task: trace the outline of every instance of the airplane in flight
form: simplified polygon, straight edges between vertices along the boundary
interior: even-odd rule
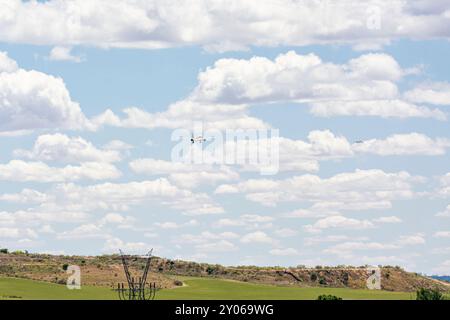
[[[193,135],[192,134],[191,140],[190,140],[192,144],[198,143],[202,143],[208,141],[202,136],[193,137],[195,136]]]

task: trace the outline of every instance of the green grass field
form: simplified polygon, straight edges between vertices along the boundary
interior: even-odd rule
[[[186,285],[173,289],[162,290],[157,293],[157,300],[179,300],[183,299],[198,300],[242,300],[247,299],[254,300],[275,299],[306,300],[315,299],[322,294],[332,294],[346,299],[395,300],[413,299],[415,294],[407,293],[398,293],[381,291],[358,290],[339,288],[305,288],[287,287],[263,285],[216,279],[192,278],[182,278]],[[68,290],[65,286],[22,279],[0,278],[0,299],[15,299],[68,300],[104,300],[117,299],[116,293],[108,288],[83,286],[81,290]]]
[[[12,278],[0,278],[0,299],[16,299],[39,300],[93,300],[116,299],[116,294],[107,288],[93,287],[84,286],[81,290],[68,290],[65,285],[60,285],[43,282]]]
[[[274,286],[246,283],[234,281],[212,279],[190,278],[182,280],[187,284],[187,286],[159,292],[158,297],[162,299],[176,300],[177,299],[225,299],[234,299],[238,300],[249,299],[262,300],[266,299],[271,300],[315,300],[320,294],[332,294],[347,299],[388,299],[392,300],[405,299],[411,299],[411,293],[397,293],[382,291],[358,290],[339,288],[305,288]]]

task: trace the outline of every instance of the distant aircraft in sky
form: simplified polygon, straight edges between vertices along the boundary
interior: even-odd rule
[[[195,136],[193,134],[191,138],[191,143],[193,144],[197,143],[201,143],[206,142],[206,139],[202,136],[193,137]]]

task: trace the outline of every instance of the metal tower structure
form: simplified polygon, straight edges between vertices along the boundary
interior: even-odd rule
[[[123,283],[118,283],[116,289],[114,289],[118,294],[120,300],[154,300],[157,290],[156,283],[147,283],[147,279],[152,257],[152,250],[147,253],[144,257],[146,258],[146,264],[143,273],[141,277],[135,278],[131,275],[128,260],[133,256],[128,256],[124,254],[121,250],[119,250],[123,267],[126,277],[128,283],[128,287]]]

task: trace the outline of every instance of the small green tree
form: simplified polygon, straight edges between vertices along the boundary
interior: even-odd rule
[[[4,248],[1,248],[0,251],[0,253],[7,254],[8,254],[8,249]]]
[[[317,299],[317,300],[322,301],[326,301],[339,300],[343,300],[342,298],[332,295],[320,295]]]
[[[416,300],[444,300],[444,297],[442,293],[441,294],[438,290],[422,288],[417,291]]]
[[[206,270],[206,272],[209,274],[207,275],[211,275],[215,273],[215,268],[211,266],[208,266]]]
[[[69,265],[67,264],[63,264],[62,269],[65,271],[67,271]]]

